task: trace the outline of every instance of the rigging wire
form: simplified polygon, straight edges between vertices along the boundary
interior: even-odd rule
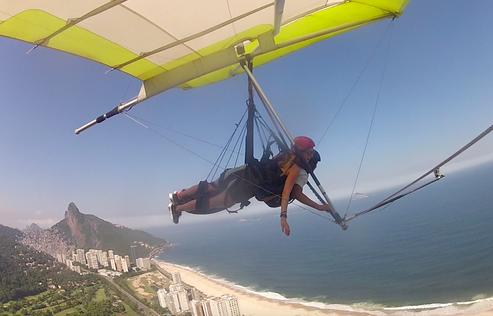
[[[210,164],[214,165],[214,162],[206,158],[190,149],[185,146],[182,145],[155,129],[146,125],[143,123],[139,121],[134,117],[129,114],[124,112],[123,114],[132,121],[139,125],[140,126],[147,129],[162,138],[166,140],[180,148],[188,152],[202,160]]]
[[[363,75],[367,70],[369,66],[375,58],[377,50],[382,44],[390,28],[390,25],[394,25],[391,20],[382,34],[380,38],[376,43],[371,53],[363,67],[359,73],[358,73],[356,78],[345,97],[343,99],[335,114],[334,114],[326,128],[317,142],[317,145],[321,143],[339,115],[342,111],[353,92],[356,87],[360,81]]]
[[[441,162],[429,171],[424,174],[409,184],[400,189],[387,197],[373,207],[350,216],[345,220],[348,221],[352,220],[357,217],[375,210],[383,206],[393,202],[422,188],[443,178],[444,176],[440,174],[439,169],[446,164],[461,154],[475,144],[480,140],[493,131],[493,125],[491,125],[475,138],[461,148],[450,156]],[[404,193],[403,192],[426,177],[432,173],[435,175],[435,179],[428,182],[409,192]]]
[[[392,32],[390,31],[386,52],[386,56],[384,58],[384,63],[379,83],[379,87],[377,93],[372,114],[370,123],[365,142],[365,144],[359,164],[355,179],[349,199],[345,212],[344,217],[346,216],[351,206],[356,188],[358,183],[360,174],[367,150],[370,138],[373,128],[379,104],[381,94],[389,59],[392,39]],[[392,30],[394,29],[390,28]]]
[[[166,130],[180,135],[196,141],[199,142],[218,148],[222,149],[225,147],[224,146],[214,143],[186,133],[184,133],[175,129],[168,127],[163,126],[152,122],[148,120],[133,114],[132,115],[132,116],[142,122],[144,122],[148,125],[151,125],[157,128]],[[125,112],[127,112],[132,108],[125,110]]]

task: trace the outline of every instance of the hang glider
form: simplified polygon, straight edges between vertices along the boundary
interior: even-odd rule
[[[86,58],[105,65],[112,70],[119,70],[142,81],[142,86],[137,96],[128,102],[117,107],[76,131],[77,133],[146,99],[174,87],[186,89],[198,87],[223,80],[244,72],[240,64],[248,56],[257,67],[307,46],[334,36],[383,19],[399,17],[407,5],[408,0],[240,0],[197,0],[193,1],[175,0],[92,0],[76,1],[54,0],[22,1],[0,0],[0,35],[32,43],[34,48],[44,46]]]

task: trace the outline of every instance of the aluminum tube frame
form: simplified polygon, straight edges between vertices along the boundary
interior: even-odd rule
[[[271,119],[276,126],[279,126],[284,133],[288,138],[292,146],[294,138],[285,125],[282,121],[279,115],[268,98],[251,71],[248,68],[248,67],[242,64],[242,66],[245,72],[254,86]],[[326,203],[332,208],[329,212],[333,217],[335,219],[336,223],[340,225],[343,230],[347,230],[347,225],[335,209],[332,203],[325,190],[321,184],[318,179],[312,171],[310,174],[314,180],[323,196],[325,200],[320,201]],[[319,199],[320,197],[316,191],[315,191],[315,196],[316,194]]]
[[[289,139],[289,140],[292,145],[294,137],[293,136],[286,127],[282,121],[279,115],[269,100],[251,71],[246,66],[242,65],[243,69],[244,69],[255,88],[265,107],[272,119],[274,124],[281,128],[284,133]]]
[[[144,100],[140,100],[139,97],[136,97],[125,103],[123,103],[117,106],[110,111],[104,114],[89,122],[75,130],[75,134],[79,134],[84,131],[93,126],[106,120],[106,119],[111,117],[122,112],[127,109],[132,107]]]
[[[255,108],[253,92],[253,86],[250,79],[248,79],[248,95],[247,108],[248,114],[246,126],[247,134],[246,132],[245,151],[245,164],[250,163],[254,158],[254,122]],[[248,60],[247,66],[250,70],[253,69],[253,64],[251,60]]]

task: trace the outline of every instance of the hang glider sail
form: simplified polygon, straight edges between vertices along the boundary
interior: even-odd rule
[[[314,43],[383,19],[399,17],[407,4],[408,0],[228,0],[197,0],[193,1],[173,0],[162,1],[152,0],[95,0],[73,1],[56,0],[22,1],[0,0],[0,35],[32,43],[34,47],[43,46],[74,54],[108,66],[113,70],[120,70],[142,81],[142,87],[137,97],[109,112],[92,125],[148,98],[174,87],[186,89],[198,87],[220,81],[245,71],[239,64],[247,56],[253,59],[255,68]]]

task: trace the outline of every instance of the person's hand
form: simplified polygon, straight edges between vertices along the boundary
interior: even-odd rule
[[[290,228],[286,218],[281,218],[281,229],[283,233],[287,236],[291,235],[290,234]]]

